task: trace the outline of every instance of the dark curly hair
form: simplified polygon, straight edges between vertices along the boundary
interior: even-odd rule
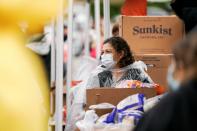
[[[130,49],[127,42],[122,38],[120,37],[113,37],[106,39],[104,42],[104,44],[108,44],[107,43],[111,44],[111,45],[115,50],[117,53],[121,53],[123,50],[124,54],[124,55],[120,60],[118,64],[120,68],[125,67],[133,63],[135,60],[133,56],[133,54]]]

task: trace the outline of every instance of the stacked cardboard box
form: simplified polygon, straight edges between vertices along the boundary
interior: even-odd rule
[[[167,87],[166,76],[168,67],[171,62],[172,56],[173,56],[172,51],[172,49],[173,45],[184,37],[184,25],[182,21],[178,18],[175,16],[163,16],[159,17],[153,16],[122,16],[120,20],[120,36],[122,36],[128,43],[130,47],[134,54],[136,60],[141,60],[145,62],[148,66],[149,67],[148,72],[151,77],[155,83],[157,83],[165,87]]]
[[[173,56],[172,54],[141,54],[143,55],[138,54],[140,55],[135,55],[135,59],[138,60],[140,60],[147,64],[148,68],[148,72],[146,72],[150,75],[154,82],[159,84],[164,87],[167,87],[166,77],[167,77],[168,66],[170,65],[171,61],[171,60]]]

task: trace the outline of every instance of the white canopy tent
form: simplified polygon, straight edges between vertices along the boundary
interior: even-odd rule
[[[97,44],[96,49],[96,58],[99,59],[100,57],[101,43],[100,27],[100,0],[95,0],[94,4],[95,8],[95,18],[96,32],[97,37],[96,38],[96,46]]]
[[[73,0],[69,0],[68,5],[69,5],[68,8],[68,53],[67,68],[67,80],[66,89],[66,93],[69,94],[71,86],[72,78],[72,46],[73,30]],[[70,101],[68,95],[66,95],[66,100],[67,106],[66,104],[67,110],[68,113],[70,110],[70,108],[71,104],[70,106],[69,101]]]
[[[103,4],[104,8],[103,7],[104,11],[104,39],[106,39],[110,37],[110,0],[103,0]]]

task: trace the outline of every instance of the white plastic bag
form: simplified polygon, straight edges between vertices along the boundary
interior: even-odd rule
[[[144,108],[144,112],[146,112],[152,108],[159,102],[160,102],[160,101],[165,95],[166,94],[161,94],[163,95],[156,96],[152,98],[150,98],[145,101]]]
[[[94,127],[94,131],[133,131],[131,130],[135,127],[134,126],[126,124],[121,123],[115,124],[105,124],[101,123],[103,124],[99,123],[101,124],[95,124]]]
[[[83,119],[84,113],[85,115],[83,107],[86,102],[86,94],[87,84],[89,80],[88,78],[86,79],[84,79],[84,81],[80,83],[76,86],[72,88],[69,95],[70,101],[69,100],[71,107],[71,109],[67,112],[69,113],[67,113],[69,117],[67,122],[66,131],[74,131],[76,128],[75,123],[76,125],[76,122],[82,119]],[[93,75],[94,74],[101,71],[103,69],[99,67],[97,67],[97,69],[93,71]]]
[[[147,74],[147,69],[148,71],[147,65],[142,61],[137,61],[133,63],[133,68],[137,68],[141,70],[143,73],[141,73],[142,77],[143,77],[147,78],[150,83],[154,83],[150,76]]]
[[[45,29],[44,32],[44,34],[43,34],[39,37],[35,35],[32,39],[31,42],[26,45],[26,47],[30,49],[40,55],[47,55],[49,53],[52,40],[51,39],[51,30],[52,28],[48,26],[47,26],[43,29]],[[39,39],[41,40],[36,40]]]
[[[76,125],[80,131],[94,131],[94,125],[96,121],[98,118],[98,117],[95,112],[94,110],[90,110],[86,112],[85,115],[84,119],[77,122]]]
[[[145,99],[144,95],[142,94],[137,94],[129,96],[128,97],[124,99],[120,102],[119,103],[116,108],[115,107],[111,113],[109,113],[109,114],[103,122],[106,123],[117,123],[118,121],[118,115],[120,114],[124,114],[124,113],[128,114],[131,113],[136,110],[139,111],[143,112],[144,109],[143,108],[144,103]]]
[[[83,109],[84,105],[84,104],[86,100],[86,91],[85,86],[86,82],[84,81],[82,82],[76,86],[72,88],[70,93],[69,96],[70,103],[68,104],[72,106],[71,107],[70,110],[67,111],[68,117],[67,121],[66,130],[64,131],[75,131],[76,127],[76,122],[83,119],[85,114],[84,107]]]
[[[66,127],[65,131],[75,131],[76,129],[76,125],[75,125],[77,121],[79,121],[83,119],[85,115],[85,111],[83,109],[83,104],[81,103],[74,103],[73,105],[72,103],[71,109],[67,116],[68,116],[68,121],[66,123]]]
[[[123,112],[129,110],[138,110],[143,111],[143,107],[145,99],[145,96],[142,94],[136,94],[134,95],[128,96],[128,97],[124,99],[120,102],[119,103],[117,106],[117,111],[119,112]]]
[[[109,103],[101,103],[96,105],[92,105],[88,108],[92,110],[99,109],[111,109],[115,108],[115,106]]]

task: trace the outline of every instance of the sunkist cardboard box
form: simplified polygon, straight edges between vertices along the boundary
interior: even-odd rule
[[[173,44],[182,39],[184,35],[184,25],[183,23],[178,17],[174,16],[160,16],[162,17],[154,16],[122,16],[120,20],[120,36],[121,36],[128,42],[131,49],[135,54],[171,54],[172,50]]]
[[[178,17],[174,16],[121,16],[120,23],[120,36],[122,36],[128,43],[131,49],[135,56],[135,59],[144,61],[148,65],[148,74],[150,75],[154,82],[159,84],[165,87],[167,87],[167,83],[166,79],[167,75],[168,67],[172,59],[173,54],[172,53],[172,48],[174,44],[181,40],[184,36],[184,25],[183,23]]]

